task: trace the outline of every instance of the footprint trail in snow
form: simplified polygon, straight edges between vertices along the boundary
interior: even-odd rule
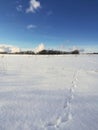
[[[78,78],[77,80],[78,72],[79,71],[75,71],[73,77],[71,88],[69,90],[69,94],[67,98],[67,100],[65,100],[63,107],[63,109],[59,116],[57,117],[55,121],[51,121],[45,124],[44,126],[45,130],[46,130],[50,129],[48,130],[52,129],[55,130],[59,128],[61,125],[65,123],[65,124],[69,121],[73,119],[71,111],[72,109],[72,101],[74,97],[74,93],[75,89],[77,86],[77,82]]]

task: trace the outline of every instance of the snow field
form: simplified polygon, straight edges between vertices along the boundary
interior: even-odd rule
[[[0,55],[0,130],[58,130],[97,130],[98,128],[98,105],[97,101],[98,97],[98,83],[97,79],[98,77],[98,55],[73,55],[51,56],[37,56],[19,55],[21,56],[15,55]]]

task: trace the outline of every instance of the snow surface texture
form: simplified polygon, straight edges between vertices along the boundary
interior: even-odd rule
[[[80,55],[74,56],[76,55],[52,56],[28,56],[0,55],[0,130],[97,130],[98,128],[98,55]]]

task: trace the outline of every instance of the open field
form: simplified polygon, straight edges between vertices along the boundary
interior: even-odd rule
[[[19,55],[0,55],[0,130],[97,130],[98,128],[98,55],[77,55],[44,56],[40,56],[34,55],[36,56],[23,55],[17,56]]]

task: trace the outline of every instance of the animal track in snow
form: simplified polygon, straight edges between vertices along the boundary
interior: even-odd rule
[[[71,104],[72,106],[72,101],[74,97],[74,93],[76,86],[77,88],[76,82],[79,80],[77,78],[78,72],[75,71],[74,75],[73,76],[72,86],[69,90],[69,94],[67,98],[67,100],[65,100],[63,107],[63,109],[60,115],[59,114],[59,118],[58,116],[55,121],[51,121],[47,123],[46,122],[45,129],[45,130],[49,130],[47,129],[50,128],[50,127],[54,129],[54,130],[60,127],[61,124],[66,123],[71,120],[72,120],[73,117],[72,116],[71,110],[72,108]]]

